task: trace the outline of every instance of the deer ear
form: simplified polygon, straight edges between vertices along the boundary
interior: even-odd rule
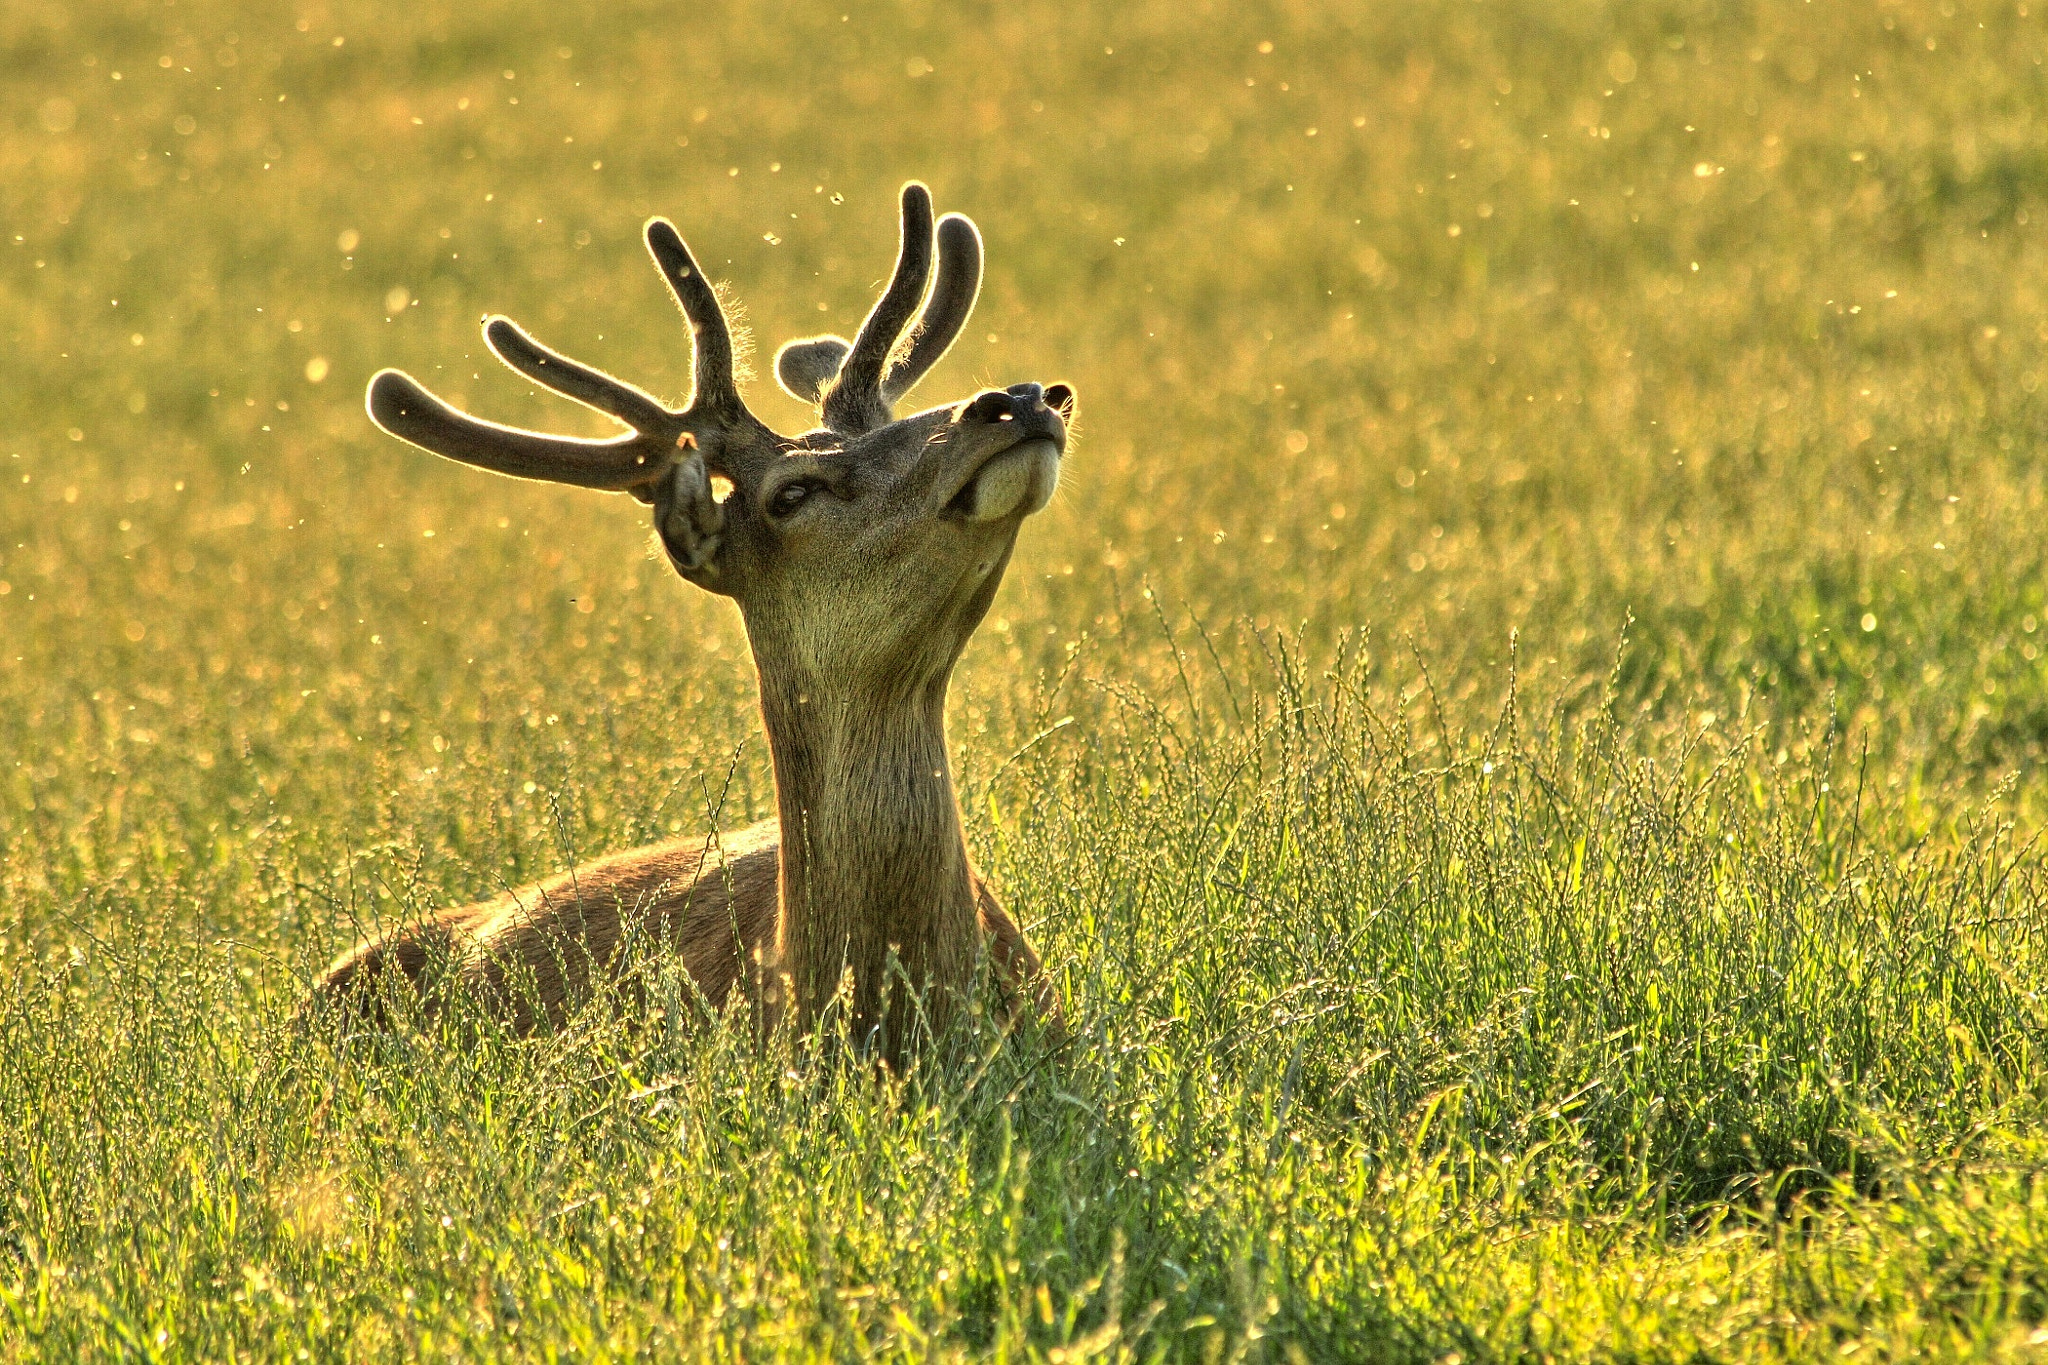
[[[834,335],[792,341],[781,348],[776,357],[775,370],[779,385],[794,398],[814,405],[820,403],[824,392],[838,376],[841,366],[852,348],[850,342]]]
[[[666,552],[680,576],[708,590],[730,594],[732,589],[721,572],[720,553],[726,524],[724,508],[715,497],[710,472],[694,438],[685,433],[677,444],[687,443],[687,453],[655,487],[655,527]]]

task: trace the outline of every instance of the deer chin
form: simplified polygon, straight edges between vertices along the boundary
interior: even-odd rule
[[[1049,502],[1058,483],[1060,460],[1059,446],[1050,438],[1033,438],[991,457],[976,471],[949,506],[967,521],[984,523],[1036,513]]]

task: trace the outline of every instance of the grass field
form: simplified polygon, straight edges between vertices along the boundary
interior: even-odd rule
[[[1316,1360],[2036,1358],[2048,1348],[2048,867],[2048,536],[2048,19],[2022,3],[1131,3],[521,4],[59,0],[0,12],[0,1359],[861,1358]],[[673,399],[687,382],[687,335],[636,237],[649,213],[669,214],[744,304],[762,356],[789,335],[856,326],[893,254],[896,187],[914,176],[983,225],[989,281],[969,336],[919,392],[933,404],[1024,379],[1073,383],[1082,411],[1060,498],[1036,520],[954,687],[951,729],[976,858],[1054,967],[1079,1039],[1060,1056],[1030,1038],[882,1081],[845,1065],[756,1053],[742,1025],[633,1027],[600,1009],[532,1043],[413,1033],[346,1050],[289,1023],[309,976],[362,929],[673,832],[773,813],[744,639],[731,608],[675,580],[631,500],[488,478],[380,437],[360,409],[367,375],[393,363],[491,417],[595,434],[603,424],[491,364],[474,325],[489,310]],[[805,414],[761,381],[756,410],[793,429]]]

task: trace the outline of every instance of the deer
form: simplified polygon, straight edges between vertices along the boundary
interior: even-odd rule
[[[800,435],[779,434],[752,414],[738,390],[732,331],[718,293],[670,221],[651,217],[644,241],[693,333],[692,395],[681,408],[547,348],[503,315],[484,319],[485,342],[510,369],[625,426],[611,439],[570,438],[505,426],[459,412],[399,369],[380,370],[367,385],[367,414],[382,431],[431,453],[500,474],[631,495],[652,509],[655,539],[681,579],[736,603],[750,647],[774,784],[776,816],[737,832],[669,840],[587,862],[539,883],[418,919],[343,951],[315,982],[308,1008],[334,1003],[380,1014],[385,991],[408,986],[430,1014],[451,989],[469,991],[515,1033],[556,1025],[605,985],[634,986],[637,962],[676,960],[712,1012],[744,995],[763,1026],[810,1033],[837,1007],[860,1045],[894,1064],[923,1036],[942,1036],[969,1005],[984,961],[1009,1028],[1034,1018],[1054,1037],[1062,1030],[1057,994],[1040,960],[975,867],[967,846],[948,755],[945,709],[953,669],[1001,584],[1024,520],[1046,507],[1057,486],[1076,398],[1067,384],[1019,383],[897,418],[893,409],[954,344],[980,293],[984,250],[974,222],[955,212],[934,223],[930,190],[913,180],[900,193],[900,246],[892,275],[851,342],[835,335],[799,338],[777,351],[773,370],[782,389],[813,406],[820,425]]]

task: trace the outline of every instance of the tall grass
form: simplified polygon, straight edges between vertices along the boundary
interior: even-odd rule
[[[2021,1358],[2048,1340],[2042,758],[2048,739],[2040,399],[2048,150],[2041,15],[1992,5],[1126,5],[1094,14],[1018,6],[255,6],[138,0],[0,13],[0,1354],[9,1358],[882,1357],[1302,1359],[1779,1358],[1845,1351]],[[473,319],[490,309],[672,398],[686,381],[686,337],[635,239],[646,214],[669,213],[745,305],[759,345],[857,322],[889,260],[895,187],[916,175],[985,228],[990,281],[971,333],[921,391],[933,403],[1022,378],[1073,382],[1083,411],[1061,498],[1035,522],[956,684],[951,722],[975,856],[1058,972],[1074,1046],[971,1030],[903,1076],[751,1045],[745,1021],[591,1011],[554,1036],[519,1042],[467,1020],[348,1043],[289,1023],[309,974],[362,930],[672,832],[743,823],[773,809],[743,637],[728,608],[673,581],[629,502],[484,478],[377,438],[359,410],[367,374],[400,363],[478,412],[564,431],[601,428],[483,362]],[[759,382],[749,399],[791,428],[804,414]]]

